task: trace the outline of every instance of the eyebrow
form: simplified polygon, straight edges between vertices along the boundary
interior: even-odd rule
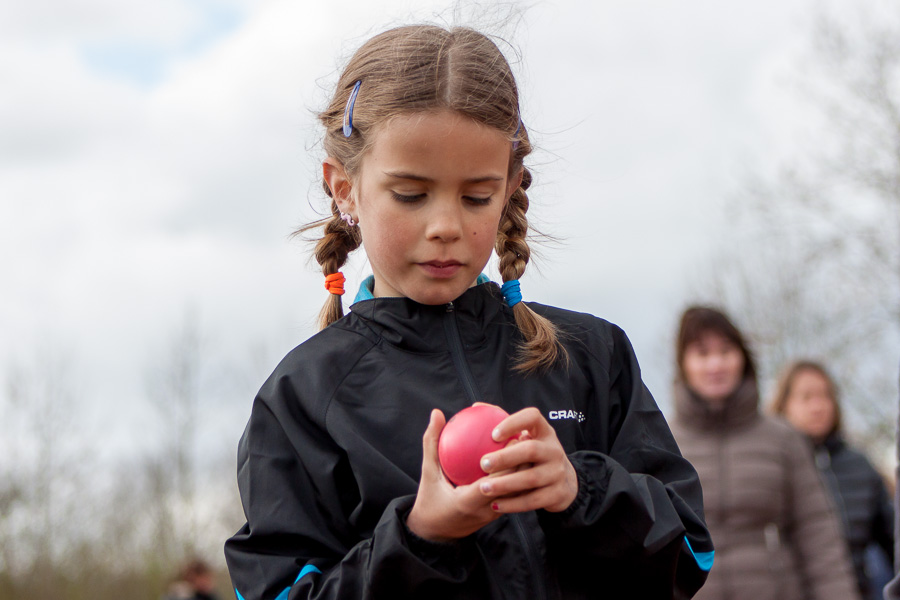
[[[427,177],[411,173],[401,172],[391,172],[385,171],[384,174],[392,178],[401,179],[430,183],[434,181]],[[465,183],[474,184],[486,182],[503,181],[505,177],[499,176],[487,175],[485,176],[472,178],[465,181]]]

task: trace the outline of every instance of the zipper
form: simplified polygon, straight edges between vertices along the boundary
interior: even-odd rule
[[[474,378],[465,359],[464,353],[464,349],[453,302],[452,301],[446,304],[446,311],[448,315],[444,320],[444,329],[453,362],[457,370],[463,385],[465,393],[470,404],[472,404],[481,400],[480,396],[477,391]]]
[[[444,319],[444,328],[452,359],[461,379],[468,400],[472,403],[480,400],[472,373],[465,358],[463,345],[453,301],[446,304],[447,318]],[[510,513],[507,517],[513,521],[516,533],[524,547],[528,566],[532,575],[533,584],[536,594],[532,598],[543,599],[547,597],[545,585],[541,575],[540,565],[536,559],[537,553],[533,539],[528,533],[523,523],[520,515]]]
[[[831,454],[827,447],[823,445],[814,449],[814,453],[815,463],[822,478],[826,484],[826,491],[831,498],[841,518],[841,524],[846,535],[850,533],[850,526],[849,515],[842,495],[837,477],[833,469],[831,459]]]
[[[540,570],[540,566],[536,560],[537,550],[534,545],[532,537],[528,533],[522,521],[522,517],[518,514],[507,514],[508,518],[514,522],[516,531],[521,540],[526,551],[526,557],[531,574],[532,572],[533,589],[535,593],[531,598],[542,599],[547,597],[545,585]]]

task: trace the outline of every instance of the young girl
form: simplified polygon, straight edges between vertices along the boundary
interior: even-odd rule
[[[247,523],[225,546],[237,598],[251,600],[310,598],[687,598],[701,586],[712,563],[712,546],[703,520],[701,492],[695,470],[681,457],[662,415],[643,383],[631,345],[621,329],[594,317],[521,301],[518,284],[531,255],[526,242],[529,174],[522,161],[532,150],[520,115],[517,88],[506,59],[488,37],[469,29],[414,26],[392,29],[365,42],[344,70],[329,106],[319,116],[325,128],[324,189],[333,202],[315,253],[331,296],[322,314],[323,330],[290,353],[260,390],[240,444],[238,477]],[[511,415],[492,432],[495,440],[508,445],[482,458],[485,478],[456,488],[442,475],[436,444],[447,418],[477,401],[500,405]],[[363,282],[349,315],[342,316],[343,277],[338,270],[362,242],[374,274]],[[499,255],[502,289],[481,274],[493,250]]]

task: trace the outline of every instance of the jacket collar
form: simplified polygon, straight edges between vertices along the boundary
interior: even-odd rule
[[[723,429],[721,430],[737,429],[755,421],[759,416],[759,395],[755,379],[747,378],[738,387],[722,404],[720,409],[715,407],[695,394],[683,381],[677,380],[674,385],[674,403],[676,416],[683,425],[691,429],[710,430]]]
[[[486,326],[505,308],[499,286],[482,275],[475,286],[468,289],[451,303],[438,305],[425,305],[404,297],[371,297],[371,277],[364,281],[355,303],[351,307],[352,315],[358,318],[382,339],[401,348],[418,352],[443,352],[448,348],[446,321],[455,314],[455,322],[464,345],[480,346],[486,338]]]
[[[354,300],[354,304],[363,300],[375,299],[373,291],[374,289],[374,275],[368,275],[362,282]],[[476,280],[476,285],[490,282],[490,279],[483,273],[478,276]]]
[[[826,437],[824,441],[819,444],[825,447],[828,451],[830,455],[833,455],[839,451],[846,445],[840,433],[836,432]]]

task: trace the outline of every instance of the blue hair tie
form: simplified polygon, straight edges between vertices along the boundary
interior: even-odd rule
[[[520,290],[520,284],[518,279],[505,282],[501,287],[502,294],[509,307],[512,307],[522,301],[522,296]]]
[[[346,104],[342,122],[343,135],[348,138],[351,137],[353,129],[353,111],[355,103],[361,84],[361,79],[355,83],[355,84]]]

